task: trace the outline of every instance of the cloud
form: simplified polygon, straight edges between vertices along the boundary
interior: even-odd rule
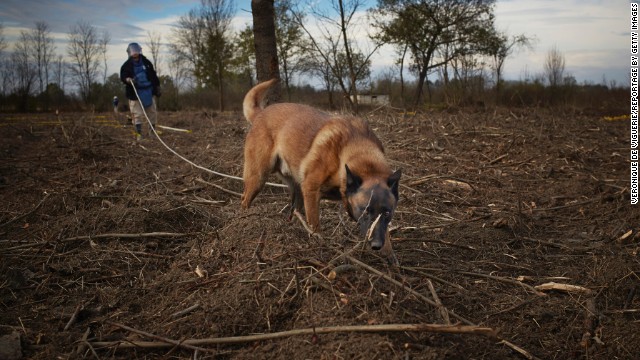
[[[628,1],[619,0],[603,2],[599,1],[546,1],[542,0],[534,1],[515,0],[517,1],[498,1],[496,5],[496,25],[512,35],[523,34],[536,37],[537,43],[534,52],[522,52],[508,59],[505,68],[505,76],[518,78],[526,68],[528,72],[538,73],[542,72],[547,51],[555,46],[565,55],[566,71],[574,75],[578,81],[599,81],[604,73],[611,73],[611,77],[621,83],[625,80],[620,69],[627,67],[628,57],[625,53],[629,42],[628,36],[624,35],[628,27],[629,8]]]
[[[565,55],[567,72],[574,74],[580,83],[584,80],[597,81],[605,74],[609,78],[623,83],[628,78],[629,18],[629,2],[625,0],[603,1],[585,0],[498,0],[495,8],[497,27],[513,35],[524,34],[536,37],[537,43],[534,51],[522,51],[507,59],[505,66],[505,79],[519,79],[525,70],[530,73],[542,73],[546,52],[554,45]],[[159,32],[162,36],[164,51],[168,50],[166,45],[177,19],[199,5],[199,0],[40,0],[3,0],[0,6],[0,21],[5,27],[4,36],[11,42],[17,39],[21,31],[32,29],[36,21],[45,21],[50,27],[59,54],[66,54],[66,43],[70,27],[80,21],[86,21],[95,26],[98,31],[109,31],[111,38],[108,56],[109,72],[118,72],[121,63],[126,60],[125,48],[128,42],[140,42],[148,53],[147,32]],[[233,29],[240,30],[252,22],[250,0],[234,0],[237,6],[237,14],[232,23]],[[372,59],[374,68],[381,69],[391,67],[396,57],[392,46],[384,46]],[[367,28],[362,28],[357,34],[359,41],[365,40]],[[376,0],[368,0],[370,5],[375,6]]]

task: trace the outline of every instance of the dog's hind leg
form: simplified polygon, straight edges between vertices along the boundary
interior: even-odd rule
[[[244,189],[241,199],[241,206],[245,209],[249,207],[255,198],[260,192],[266,182],[266,178],[261,176],[255,175],[250,176],[245,176],[244,179],[245,182]]]
[[[245,160],[243,173],[244,189],[241,200],[241,206],[244,208],[248,208],[257,195],[258,195],[267,181],[267,177],[273,168],[273,162],[270,155],[270,151],[271,147],[270,143],[264,143],[260,144],[265,148],[257,148],[254,146],[247,146],[250,142],[245,146]]]

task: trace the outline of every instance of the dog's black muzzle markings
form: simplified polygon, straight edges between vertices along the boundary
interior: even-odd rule
[[[347,203],[347,210],[352,219],[356,221],[359,227],[361,236],[365,237],[370,234],[369,242],[372,250],[380,250],[384,245],[388,228],[393,216],[398,200],[398,187],[401,174],[400,169],[389,177],[386,184],[376,184],[364,187],[362,179],[350,171],[349,167],[345,166],[347,174],[347,185],[346,189]],[[375,222],[375,228],[371,228]]]

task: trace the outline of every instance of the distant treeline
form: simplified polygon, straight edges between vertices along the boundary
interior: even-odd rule
[[[369,89],[363,90],[361,94],[374,95],[387,95],[390,101],[389,106],[401,109],[417,110],[431,108],[472,107],[477,108],[500,106],[511,107],[563,107],[598,110],[611,113],[627,112],[629,105],[629,88],[608,86],[601,84],[580,84],[570,81],[557,86],[545,85],[540,81],[515,81],[503,82],[499,94],[494,87],[486,86],[486,81],[480,78],[464,81],[453,80],[446,84],[440,81],[428,82],[424,100],[418,106],[414,106],[415,82],[408,82],[402,86],[399,82],[390,80],[376,80]],[[28,96],[26,102],[15,94],[0,96],[0,112],[36,112],[60,110],[69,111],[108,111],[112,109],[112,100],[115,95],[120,99],[119,110],[128,111],[128,104],[124,94],[124,89],[117,74],[112,74],[105,84],[93,84],[92,98],[84,100],[72,94],[66,94],[54,84],[47,86],[47,95]],[[197,110],[201,109],[218,110],[217,100],[220,94],[215,89],[205,88],[180,91],[173,85],[169,77],[161,77],[163,93],[158,102],[160,111]],[[349,104],[340,91],[329,92],[309,86],[292,86],[289,97],[282,100],[305,103],[330,110],[350,111]],[[243,96],[250,87],[245,81],[227,83],[223,97],[228,110],[237,111],[241,110]]]

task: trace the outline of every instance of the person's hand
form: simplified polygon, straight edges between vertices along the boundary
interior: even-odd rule
[[[131,78],[132,77],[127,77],[126,80],[126,82],[132,84],[132,85],[135,84],[135,79]]]

